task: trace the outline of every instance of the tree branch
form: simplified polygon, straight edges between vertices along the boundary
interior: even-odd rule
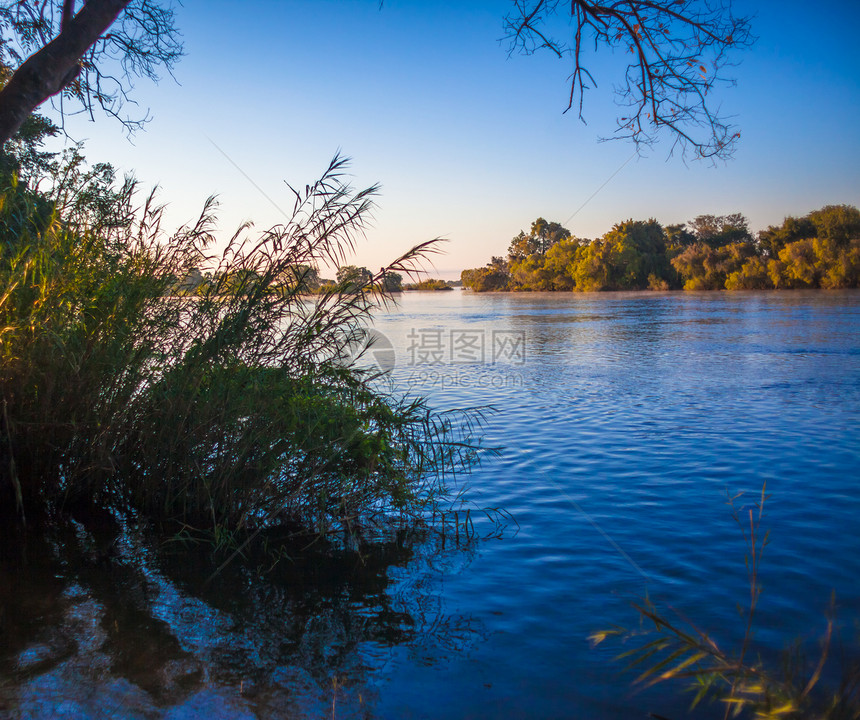
[[[579,115],[582,120],[586,80],[596,84],[585,64],[585,33],[593,37],[595,50],[602,46],[627,49],[636,59],[627,66],[624,85],[618,91],[620,103],[632,107],[632,116],[619,118],[616,136],[632,140],[637,146],[653,144],[664,129],[674,137],[672,149],[679,145],[700,157],[728,157],[739,134],[732,130],[713,103],[711,92],[721,81],[720,70],[730,64],[726,58],[729,51],[748,47],[753,41],[747,19],[733,17],[730,0],[570,0],[568,6],[572,27],[572,46],[554,38],[542,27],[562,11],[558,0],[514,0],[515,11],[505,19],[511,48],[529,55],[545,47],[559,57],[572,56],[574,63],[566,112],[579,94]]]
[[[74,10],[75,0],[64,0],[62,9],[61,32],[66,30],[74,15]]]
[[[57,36],[32,55],[15,71],[7,84],[0,92],[0,144],[4,144],[18,130],[25,119],[47,99],[60,92],[76,78],[80,71],[80,60],[114,22],[131,0],[89,0],[75,17],[65,19],[70,3],[65,1],[63,8],[63,27]]]

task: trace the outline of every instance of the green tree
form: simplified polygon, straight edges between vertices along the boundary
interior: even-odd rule
[[[577,252],[571,273],[577,289],[585,291],[604,290],[628,290],[653,288],[664,289],[677,283],[677,277],[667,257],[664,230],[654,219],[647,221],[628,221],[617,224],[600,239],[580,248]]]
[[[757,245],[764,255],[778,262],[779,253],[788,246],[800,240],[811,240],[815,238],[832,241],[838,246],[845,246],[853,239],[860,238],[860,210],[850,205],[827,205],[819,210],[815,210],[800,218],[790,216],[784,219],[781,225],[772,225],[758,234]]]
[[[724,287],[725,279],[720,277],[716,270],[719,260],[716,250],[710,246],[702,243],[697,243],[688,247],[671,260],[673,266],[682,277],[684,290],[717,290]]]
[[[508,258],[511,260],[521,260],[533,254],[537,253],[537,243],[535,238],[530,235],[527,235],[524,231],[520,231],[512,240],[508,249]]]
[[[830,205],[810,213],[807,217],[815,228],[815,236],[821,239],[832,240],[841,245],[846,244],[851,240],[860,238],[860,211],[855,207],[847,205]]]
[[[758,256],[747,259],[740,269],[732,272],[727,275],[724,285],[727,290],[753,290],[770,289],[774,287],[768,271],[767,261]]]
[[[706,244],[714,248],[737,242],[752,242],[752,237],[749,231],[747,219],[741,213],[735,213],[724,216],[706,215],[697,216],[689,223],[692,231],[698,242]]]
[[[393,272],[386,272],[383,277],[382,283],[382,287],[385,292],[402,292],[403,288],[403,277],[400,273]]]
[[[509,289],[524,290],[548,290],[559,289],[571,284],[570,278],[564,279],[558,277],[558,267],[549,268],[546,263],[547,256],[558,243],[570,241],[571,237],[570,231],[557,222],[549,222],[540,216],[532,223],[529,234],[522,231],[510,242],[508,254]]]
[[[575,285],[573,274],[576,262],[577,256],[581,249],[588,241],[583,241],[573,238],[564,238],[556,243],[547,251],[545,259],[545,268],[551,278],[552,290],[573,290]]]
[[[532,223],[530,234],[537,239],[537,252],[541,254],[546,254],[553,245],[560,241],[571,237],[570,231],[559,223],[555,222],[549,222],[540,217]]]
[[[860,238],[853,238],[843,245],[834,247],[831,241],[820,241],[822,254],[828,255],[826,267],[821,279],[821,287],[830,289],[841,288],[860,288]]]
[[[19,129],[0,151],[0,178],[5,180],[13,174],[25,182],[47,175],[56,165],[56,153],[43,151],[45,139],[55,136],[59,133],[59,127],[43,116],[36,114],[30,116],[24,121]]]
[[[696,235],[688,230],[685,222],[678,224],[668,225],[664,228],[665,236],[665,241],[667,249],[673,256],[685,248],[697,242]]]
[[[464,287],[476,292],[495,291],[501,291],[509,289],[510,280],[509,263],[503,258],[494,256],[489,264],[484,267],[464,270],[461,274],[461,281]]]
[[[534,254],[544,255],[557,242],[571,237],[571,232],[556,222],[549,222],[540,216],[532,224],[528,235],[522,231],[509,243],[508,256],[511,260],[522,259]]]
[[[427,291],[452,291],[453,287],[443,280],[436,278],[426,278],[417,282],[406,285],[406,290]]]
[[[576,290],[586,292],[607,290],[612,288],[612,280],[610,276],[612,246],[601,239],[597,239],[582,247],[576,254],[576,259],[572,274]]]
[[[337,284],[345,288],[352,289],[363,287],[367,285],[372,281],[373,277],[372,273],[366,268],[352,265],[338,267],[336,274],[336,280]]]
[[[544,256],[536,253],[524,258],[510,261],[510,289],[537,291],[555,290],[552,275],[546,267]]]
[[[741,279],[746,277],[743,269],[746,263],[757,256],[754,245],[748,242],[739,242],[716,247],[700,242],[687,248],[672,259],[671,263],[682,277],[684,290],[726,290],[729,277],[737,274],[731,284],[740,283],[736,289],[740,289],[747,280]],[[746,271],[752,277],[757,270],[753,263]]]
[[[809,220],[808,216],[800,219],[788,216],[781,226],[770,226],[766,229],[759,232],[757,239],[757,244],[763,254],[770,258],[776,258],[781,250],[788,244],[803,239],[815,237],[817,231],[814,224]]]
[[[287,268],[283,280],[287,290],[291,291],[306,292],[314,292],[319,288],[321,283],[317,269],[310,265],[303,263]]]
[[[789,288],[840,288],[860,286],[860,210],[850,205],[830,205],[800,218],[788,217],[780,227],[770,226],[753,241],[746,218],[740,213],[725,215],[700,215],[689,223],[662,227],[654,220],[620,222],[600,238],[592,242],[572,238],[563,227],[537,219],[529,235],[521,231],[510,246],[508,262],[496,257],[489,266],[464,273],[466,285],[478,289],[601,291],[645,289],[727,290]],[[540,252],[541,229],[556,225],[561,237],[549,240],[547,251]]]
[[[636,221],[630,220],[616,225],[603,239],[611,248],[610,258],[611,266],[609,275],[613,289],[646,289],[653,282],[674,280],[674,274],[666,254],[665,237],[663,229],[656,220]]]
[[[779,252],[777,260],[770,265],[774,276],[774,283],[776,287],[796,288],[811,288],[820,287],[821,280],[826,271],[825,255],[820,241],[816,238],[796,241],[787,245]]]

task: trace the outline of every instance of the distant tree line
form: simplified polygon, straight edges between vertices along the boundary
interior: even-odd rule
[[[506,257],[493,257],[485,267],[463,270],[461,277],[464,287],[477,291],[575,291],[632,290],[723,290],[805,288],[860,288],[860,210],[850,205],[829,205],[799,218],[787,217],[781,225],[768,227],[754,237],[749,230],[747,219],[740,212],[723,216],[701,215],[688,223],[663,226],[655,220],[621,222],[597,240],[579,239],[558,223],[537,218],[528,234],[521,231],[510,243]]]
[[[271,292],[297,292],[311,294],[321,294],[333,292],[353,292],[361,290],[392,292],[400,292],[404,289],[402,274],[391,271],[385,272],[379,280],[365,267],[349,265],[339,267],[336,272],[336,280],[321,278],[317,269],[307,264],[297,264],[286,269],[282,276],[271,287]],[[249,287],[260,278],[254,270],[244,269],[240,272],[204,272],[195,266],[184,279],[176,279],[175,287],[178,294],[190,294],[197,295],[208,293],[235,295],[244,294]]]
[[[404,286],[404,290],[433,291],[449,291],[453,289],[455,283],[436,278],[428,278],[412,283],[410,283]]]

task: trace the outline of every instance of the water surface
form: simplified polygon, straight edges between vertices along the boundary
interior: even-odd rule
[[[503,537],[460,548],[437,541],[414,545],[393,543],[362,557],[332,552],[306,562],[283,563],[271,573],[250,564],[232,569],[204,592],[200,588],[209,568],[181,554],[122,555],[110,565],[17,574],[3,576],[7,648],[0,649],[0,715],[14,717],[350,717],[399,718],[596,717],[686,716],[687,698],[664,688],[634,694],[614,657],[621,646],[588,647],[587,637],[593,630],[638,622],[629,602],[646,592],[690,617],[728,646],[744,631],[735,607],[747,599],[743,541],[725,503],[727,491],[751,502],[767,486],[765,524],[772,531],[764,562],[757,640],[767,656],[798,636],[812,643],[823,631],[831,589],[846,640],[856,640],[860,609],[860,472],[860,292],[827,292],[543,294],[490,294],[406,293],[400,305],[379,317],[375,327],[384,336],[371,358],[393,367],[391,380],[398,389],[427,395],[437,408],[491,406],[483,442],[505,448],[468,478],[475,506],[506,508],[518,521]]]

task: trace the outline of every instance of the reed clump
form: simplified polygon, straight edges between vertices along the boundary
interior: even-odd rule
[[[162,230],[163,210],[152,194],[139,203],[137,188],[131,180],[116,188],[110,171],[84,172],[80,159],[53,176],[48,192],[8,177],[0,195],[0,512],[20,524],[80,506],[97,506],[191,532],[245,531],[287,521],[318,533],[337,527],[382,527],[393,518],[420,520],[448,492],[446,479],[477,459],[472,433],[479,414],[434,414],[422,400],[398,398],[382,391],[372,375],[354,366],[351,356],[375,307],[388,301],[384,279],[389,272],[413,273],[420,259],[435,249],[435,241],[421,244],[364,283],[308,296],[301,278],[304,268],[340,264],[366,226],[377,188],[355,191],[346,180],[346,160],[336,156],[319,181],[295,194],[288,220],[256,236],[243,226],[220,252],[214,251],[215,201],[208,201],[197,221],[170,234]],[[208,279],[191,294],[184,291],[186,279],[199,274],[208,267]]]

